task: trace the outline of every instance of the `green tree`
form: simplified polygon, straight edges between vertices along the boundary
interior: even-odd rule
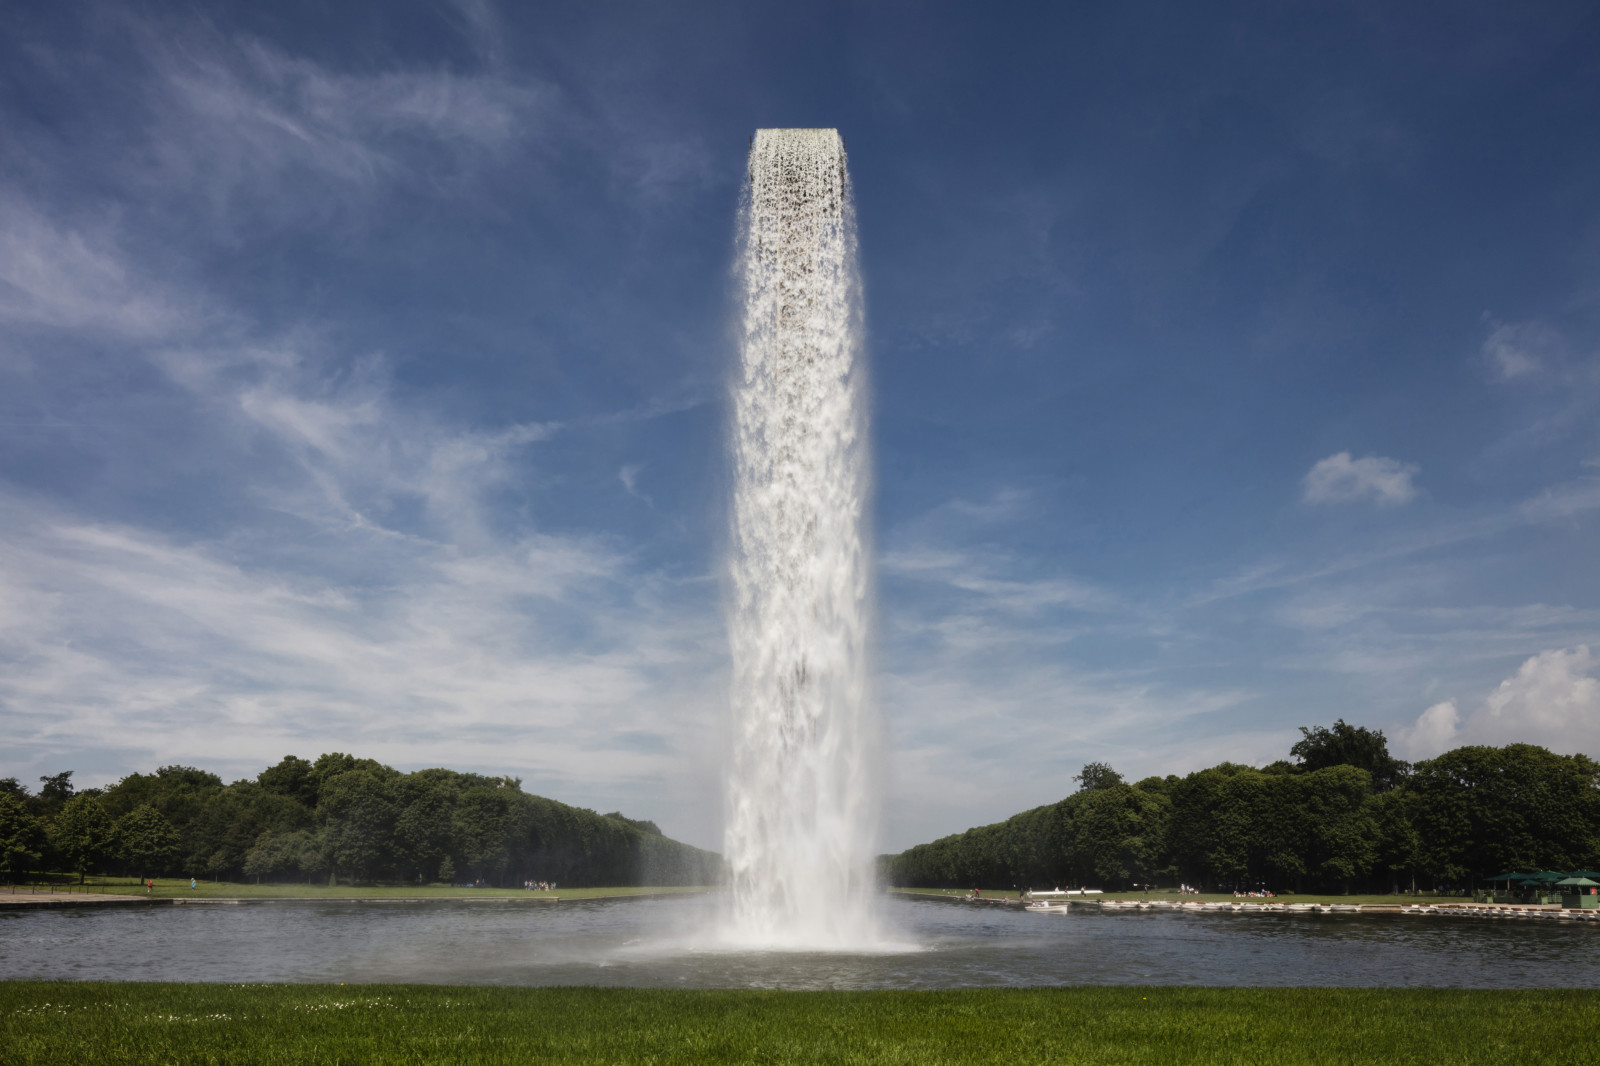
[[[1312,726],[1299,728],[1303,738],[1292,746],[1291,752],[1300,770],[1309,772],[1340,765],[1354,766],[1370,773],[1376,790],[1385,791],[1401,783],[1409,769],[1408,764],[1389,755],[1386,739],[1382,731],[1353,726],[1340,719],[1331,727]]]
[[[1290,780],[1288,785],[1298,790],[1305,836],[1302,852],[1305,866],[1320,884],[1348,893],[1355,881],[1366,876],[1375,865],[1378,853],[1379,831],[1372,802],[1372,779],[1367,770],[1348,764],[1327,767]]]
[[[113,851],[112,822],[99,798],[94,796],[77,795],[65,802],[55,819],[51,831],[51,842],[72,870],[79,873],[81,884],[88,870],[100,868]]]
[[[277,880],[291,878],[304,880],[326,869],[320,841],[315,834],[307,830],[301,829],[287,832],[264,831],[247,853],[242,868],[245,875],[260,880]]]
[[[362,768],[335,773],[320,783],[317,816],[330,864],[334,872],[345,870],[354,881],[370,880],[393,861],[393,829],[396,813],[391,784],[397,774],[385,766],[378,771]]]
[[[1160,866],[1170,802],[1164,795],[1147,793],[1129,785],[1117,783],[1084,790],[1073,796],[1071,851],[1075,876],[1068,881],[1120,888],[1135,883],[1150,883]]]
[[[26,804],[13,790],[0,791],[0,872],[9,881],[36,868],[41,861],[45,835],[42,821],[30,813]]]
[[[108,812],[116,819],[142,805],[151,805],[177,829],[183,841],[180,863],[194,871],[200,871],[214,849],[209,841],[200,842],[198,831],[201,822],[218,801],[224,785],[217,775],[194,767],[175,765],[159,767],[153,774],[129,774],[105,792],[104,801]]]
[[[1584,755],[1558,755],[1535,745],[1515,744],[1500,748],[1469,745],[1417,764],[1408,785],[1416,798],[1414,818],[1425,866],[1437,876],[1464,886],[1497,872],[1517,870],[1592,868],[1600,858],[1600,766]]]
[[[510,865],[523,812],[515,802],[516,790],[504,786],[494,787],[479,786],[464,790],[456,804],[452,820],[452,835],[456,851],[471,872],[494,884],[504,878]]]
[[[610,812],[602,816],[620,822],[638,829],[642,832],[658,836],[662,834],[657,824],[649,820],[640,820],[629,818],[618,812]]]
[[[246,856],[263,832],[285,833],[312,825],[313,813],[294,798],[272,792],[254,781],[243,780],[215,791],[210,802],[191,819],[185,831],[185,861],[194,869],[204,869],[214,877],[241,873]]]
[[[289,754],[278,763],[260,773],[257,780],[262,788],[272,794],[292,799],[310,810],[316,808],[318,779],[314,772],[313,764],[307,760]]]
[[[74,772],[69,770],[52,775],[41,776],[36,805],[39,813],[51,820],[75,794],[71,779]]]
[[[141,877],[170,873],[181,852],[182,842],[180,835],[172,823],[151,805],[143,804],[117,819],[113,828],[113,845],[118,858]]]
[[[400,805],[394,832],[396,857],[409,876],[431,880],[455,846],[453,817],[456,791],[448,780],[440,778],[435,770],[408,775],[396,784]]]
[[[1274,822],[1262,819],[1262,812],[1269,807],[1270,784],[1284,779],[1237,764],[1225,763],[1187,775],[1172,791],[1172,813],[1169,825],[1170,849],[1181,876],[1198,884],[1260,880],[1265,872],[1264,853],[1281,853],[1284,849],[1265,846],[1258,829]]]
[[[1378,833],[1376,868],[1387,874],[1390,889],[1414,889],[1418,878],[1424,871],[1423,841],[1417,827],[1416,813],[1419,799],[1410,787],[1388,791],[1373,798],[1374,816]]]
[[[1123,777],[1109,765],[1101,762],[1092,762],[1085,765],[1079,774],[1073,776],[1072,780],[1079,783],[1082,790],[1090,790],[1108,788],[1123,784]]]

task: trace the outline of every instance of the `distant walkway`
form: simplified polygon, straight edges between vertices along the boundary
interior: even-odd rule
[[[1117,900],[1075,901],[1028,907],[1031,913],[1064,913],[1074,909],[1096,909],[1100,911],[1160,911],[1184,913],[1320,914],[1383,914],[1503,919],[1508,918],[1600,922],[1600,910],[1565,909],[1557,904],[1416,903],[1362,904],[1268,902],[1242,899],[1234,902]]]
[[[0,906],[71,906],[101,904],[142,904],[171,903],[169,899],[144,895],[129,895],[94,892],[40,891],[31,888],[19,889],[11,893],[0,888]]]
[[[1269,900],[1245,898],[1217,901],[1187,899],[1107,898],[1053,898],[1033,901],[1013,896],[976,896],[939,891],[895,889],[896,895],[949,902],[1020,908],[1035,914],[1062,914],[1090,912],[1140,912],[1322,915],[1326,914],[1383,914],[1503,919],[1538,919],[1600,924],[1600,910],[1563,909],[1559,904],[1503,904],[1447,901],[1367,903],[1293,902],[1283,898]]]

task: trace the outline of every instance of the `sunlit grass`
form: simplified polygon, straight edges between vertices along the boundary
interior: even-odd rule
[[[0,982],[0,1028],[7,1064],[191,1062],[312,1063],[887,1063],[926,1066],[948,1063],[1101,1063],[1106,1064],[1321,1063],[1450,1064],[1590,1061],[1600,994],[1590,990],[1526,991],[1140,988],[1131,987],[920,992],[804,992],[469,988],[418,986],[212,985]]]

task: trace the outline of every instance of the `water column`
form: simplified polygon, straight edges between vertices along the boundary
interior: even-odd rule
[[[876,728],[870,717],[865,659],[869,580],[864,522],[868,479],[856,238],[843,141],[833,129],[758,130],[750,147],[748,184],[741,214],[739,275],[744,301],[740,356],[733,384],[733,489],[729,625],[732,659],[733,736],[724,843],[732,894],[727,937],[748,946],[790,948],[861,948],[874,941],[872,856],[876,829]]]

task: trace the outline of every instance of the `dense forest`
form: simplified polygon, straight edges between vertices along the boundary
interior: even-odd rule
[[[520,884],[531,879],[570,885],[711,884],[720,878],[720,856],[664,837],[653,823],[577,808],[523,792],[518,779],[430,769],[405,774],[375,761],[332,752],[312,761],[290,756],[251,779],[225,784],[216,774],[186,766],[165,766],[151,774],[131,774],[109,788],[74,790],[70,771],[44,778],[34,794],[13,778],[0,779],[0,877],[12,879],[40,870],[277,881]]]
[[[1494,874],[1545,869],[1600,868],[1600,764],[1583,755],[1563,756],[1533,745],[1463,747],[1412,765],[1390,757],[1383,733],[1337,722],[1332,728],[1304,728],[1290,758],[1261,768],[1226,763],[1183,776],[1152,777],[1130,784],[1105,764],[1090,764],[1075,779],[1082,787],[1064,800],[880,859],[886,881],[899,886],[981,888],[1092,886],[1107,889],[1186,883],[1208,890],[1265,886],[1277,891],[1388,892],[1396,889],[1469,887]]]

